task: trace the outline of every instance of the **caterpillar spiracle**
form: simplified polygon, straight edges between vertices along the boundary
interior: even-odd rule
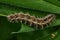
[[[39,28],[43,28],[42,29],[49,24],[54,20],[56,16],[53,14],[49,14],[46,16],[42,18],[37,18],[34,16],[29,15],[31,14],[25,14],[22,12],[20,12],[20,13],[8,15],[7,17],[8,21],[13,22],[13,21],[23,23],[33,27],[37,29]]]

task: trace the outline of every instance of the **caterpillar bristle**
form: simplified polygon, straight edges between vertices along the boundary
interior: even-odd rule
[[[28,12],[27,15],[25,12],[25,14],[22,12],[13,14],[7,16],[8,21],[12,22],[16,21],[14,22],[18,22],[29,25],[30,26],[35,27],[37,29],[41,28],[42,29],[46,27],[44,26],[47,26],[54,20],[56,16],[54,14],[50,14],[46,16],[43,18],[38,18],[40,17],[36,18],[35,16],[31,16]]]

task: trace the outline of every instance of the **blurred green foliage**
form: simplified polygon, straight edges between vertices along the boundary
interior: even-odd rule
[[[0,40],[60,40],[60,29],[59,31],[60,27],[60,8],[59,5],[60,7],[59,3],[60,5],[59,1],[55,0],[0,0]],[[51,25],[48,26],[50,27],[45,28],[41,30],[42,29],[36,30],[35,29],[30,27],[27,25],[21,24],[20,22],[16,23],[15,21],[15,23],[11,23],[7,20],[6,16],[10,14],[14,14],[16,12],[17,13],[21,11],[25,13],[28,12],[29,12],[30,15],[38,17],[36,16],[41,17],[43,17],[47,15],[48,14],[55,14],[56,16],[55,22],[54,20],[51,24]],[[55,36],[55,37],[52,35],[53,33]],[[5,16],[4,17],[4,15],[5,15]],[[55,38],[52,38],[53,37]]]

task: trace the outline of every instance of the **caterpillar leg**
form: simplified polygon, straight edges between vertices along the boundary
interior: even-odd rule
[[[41,29],[45,28],[43,27],[45,26],[41,25]]]

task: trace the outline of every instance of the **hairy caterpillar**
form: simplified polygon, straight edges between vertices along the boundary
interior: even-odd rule
[[[23,23],[36,28],[37,29],[38,28],[42,28],[42,29],[49,24],[55,19],[55,15],[54,14],[50,14],[46,16],[43,18],[37,18],[34,16],[29,15],[31,14],[25,14],[21,12],[20,13],[8,15],[7,17],[8,21],[13,22],[14,21]]]

